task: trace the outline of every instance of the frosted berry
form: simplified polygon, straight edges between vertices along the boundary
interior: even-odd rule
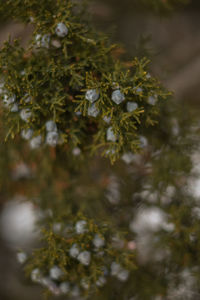
[[[130,164],[133,160],[134,162],[135,157],[133,153],[129,152],[125,153],[124,153],[121,158],[122,158],[122,159],[125,163]]]
[[[87,231],[86,227],[87,223],[85,220],[81,220],[77,222],[75,226],[76,232],[76,233],[81,234],[85,233]]]
[[[109,124],[111,120],[111,117],[105,116],[104,115],[103,120],[108,124]]]
[[[40,134],[39,136],[33,137],[30,141],[30,146],[32,149],[36,149],[40,147],[42,142],[42,137]]]
[[[148,101],[149,104],[153,106],[156,104],[157,100],[158,99],[154,96],[149,96],[147,101]]]
[[[136,88],[135,89],[136,94],[141,94],[143,91],[144,90],[140,87]]]
[[[19,111],[19,107],[17,103],[15,103],[11,106],[10,111],[11,112],[18,112]]]
[[[74,258],[76,258],[79,254],[80,252],[78,248],[77,244],[73,244],[69,251],[69,255]]]
[[[80,253],[77,258],[80,262],[82,264],[86,266],[88,266],[90,264],[91,256],[90,252],[88,251],[84,251]]]
[[[49,48],[50,39],[50,35],[48,34],[46,34],[42,36],[41,34],[37,34],[35,38],[36,43],[37,47],[40,47]]]
[[[24,102],[26,103],[30,103],[32,101],[32,97],[30,95],[26,94],[24,98]]]
[[[143,148],[147,147],[148,143],[147,139],[143,136],[141,136],[139,137],[140,141],[140,147]]]
[[[118,105],[124,101],[125,99],[125,97],[123,93],[119,90],[115,90],[114,92],[113,90],[112,97],[112,101],[116,103]]]
[[[29,128],[30,129],[23,129],[21,133],[22,138],[24,138],[26,140],[32,139],[31,138],[33,135],[33,130]]]
[[[99,108],[98,110],[95,103],[93,104],[89,107],[88,108],[88,116],[97,117],[99,113]]]
[[[32,270],[31,275],[31,280],[34,282],[40,282],[41,280],[41,273],[39,269],[37,268],[36,268]]]
[[[70,286],[68,282],[62,282],[59,286],[59,288],[62,294],[67,294],[70,290]]]
[[[80,283],[82,287],[86,290],[88,290],[90,286],[86,279],[83,278],[83,280],[82,278]]]
[[[46,142],[49,146],[54,147],[58,144],[59,136],[57,132],[51,131],[53,132],[48,132],[46,138]]]
[[[120,281],[124,282],[128,279],[129,275],[129,271],[124,269],[121,269],[117,275],[117,277]]]
[[[30,117],[31,117],[32,113],[30,109],[28,108],[24,109],[23,108],[20,112],[20,116],[23,121],[28,122]]]
[[[120,272],[121,268],[121,267],[118,263],[114,262],[111,264],[111,275],[115,276],[116,275]]]
[[[97,234],[96,234],[93,240],[93,242],[94,246],[98,248],[103,247],[105,243],[104,239],[103,239]]]
[[[9,95],[4,95],[3,100],[4,106],[7,107],[11,104],[15,102],[16,98],[16,95],[8,96]]]
[[[63,37],[67,36],[68,32],[68,29],[64,23],[58,23],[56,29],[55,28],[55,33],[58,35],[56,36]]]
[[[53,266],[50,270],[50,271],[49,273],[51,278],[55,280],[57,280],[63,275],[63,271],[57,266]]]
[[[106,282],[106,278],[102,276],[101,275],[97,281],[96,280],[96,284],[99,288],[100,287],[104,286]]]
[[[3,93],[5,88],[5,84],[3,80],[0,80],[0,94],[2,94]]]
[[[97,99],[98,101],[99,96],[99,92],[95,89],[91,89],[87,91],[85,95],[85,98],[92,103],[96,101]]]
[[[50,120],[45,123],[46,131],[51,132],[56,132],[57,130],[57,126],[55,122],[51,120]]]
[[[128,112],[132,112],[138,108],[138,104],[135,102],[127,102],[127,106],[126,104],[127,110]]]
[[[109,141],[116,142],[117,138],[118,137],[114,134],[112,126],[111,128],[110,126],[107,130],[107,141]]]
[[[18,262],[22,264],[26,262],[27,258],[27,254],[24,252],[18,252],[17,254],[17,258]]]
[[[77,147],[76,147],[72,150],[72,154],[75,156],[79,156],[81,153],[81,149]]]

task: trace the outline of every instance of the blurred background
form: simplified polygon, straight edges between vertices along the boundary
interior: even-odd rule
[[[172,12],[162,14],[157,10],[145,8],[136,1],[126,0],[122,1],[116,0],[95,0],[90,6],[91,16],[96,27],[108,34],[111,40],[120,44],[123,55],[126,59],[136,56],[148,55],[152,61],[151,65],[152,73],[160,78],[165,87],[174,92],[174,101],[181,103],[187,107],[187,113],[198,120],[198,112],[200,100],[200,1],[192,0],[185,6],[181,6]],[[0,193],[0,265],[1,269],[0,276],[0,300],[7,300],[29,300],[42,299],[41,290],[38,286],[34,286],[25,278],[21,267],[16,259],[16,250],[25,249],[30,250],[35,244],[38,234],[34,226],[40,212],[37,207],[26,199],[26,187],[34,176],[34,157],[29,167],[25,161],[28,157],[20,158],[20,151],[15,149],[10,152],[11,145],[9,142],[6,146],[1,144],[0,160],[7,157],[9,152],[8,162],[1,163],[0,173],[6,180],[2,183]],[[1,23],[0,32],[0,45],[10,34],[12,38],[21,38],[22,44],[26,46],[33,29],[16,23]],[[200,196],[200,183],[198,179],[192,182],[195,196]],[[195,163],[198,170],[198,150],[194,156]],[[200,299],[199,295],[181,299]],[[161,297],[155,300],[165,299]],[[114,190],[116,185],[114,182]],[[180,299],[175,297],[172,299]]]

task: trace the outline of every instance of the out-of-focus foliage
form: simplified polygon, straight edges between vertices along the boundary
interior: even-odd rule
[[[0,124],[0,183],[2,200],[6,201],[18,194],[22,194],[33,203],[37,213],[37,227],[42,231],[36,249],[18,253],[18,259],[24,266],[28,280],[44,287],[47,293],[69,299],[74,298],[119,300],[180,299],[198,299],[199,295],[200,264],[199,257],[199,212],[200,208],[197,200],[188,190],[193,167],[191,154],[199,147],[196,123],[191,122],[189,108],[182,105],[175,105],[174,100],[163,100],[169,95],[149,72],[146,59],[135,59],[132,63],[120,61],[117,52],[101,34],[97,34],[84,16],[83,11],[71,10],[69,1],[57,1],[57,6],[53,5],[54,1],[25,1],[3,1],[0,10],[8,17],[12,16],[25,22],[32,22],[35,30],[28,49],[24,49],[17,43],[7,42],[1,50],[0,68],[2,77],[2,106]],[[102,98],[96,99],[102,116],[88,116],[89,100],[85,98],[87,90],[99,90]],[[33,150],[20,135],[27,129],[35,129],[31,140],[40,134],[44,143]],[[99,145],[105,147],[108,142],[109,146],[121,146],[120,151],[109,147],[111,160],[118,159],[114,165],[110,166],[110,161],[99,156]],[[65,145],[58,143],[52,147],[46,145],[48,132],[59,133]],[[104,133],[109,128],[108,120],[119,135],[119,139],[109,144]],[[118,84],[127,99],[118,105],[111,101],[113,91],[119,90]],[[66,24],[69,32],[66,37],[58,37],[55,30],[59,23]],[[175,2],[149,2],[148,5],[159,4],[160,9],[173,6]],[[127,101],[140,106],[131,112],[127,112]],[[16,139],[3,142],[7,132]],[[26,121],[25,109],[32,113]],[[16,103],[18,111],[12,109]],[[95,99],[99,93],[92,93]],[[104,116],[112,118],[103,121]],[[88,147],[95,151],[88,151]]]

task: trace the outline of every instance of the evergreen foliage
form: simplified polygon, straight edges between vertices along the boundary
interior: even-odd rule
[[[59,143],[67,144],[68,152],[79,145],[83,151],[88,150],[95,154],[100,148],[103,155],[109,156],[112,162],[128,151],[137,152],[141,147],[140,137],[143,133],[143,128],[154,125],[156,121],[160,103],[170,94],[162,88],[157,80],[148,74],[148,60],[135,58],[132,63],[129,63],[130,69],[113,56],[117,45],[110,45],[106,38],[92,29],[87,20],[87,16],[83,19],[81,9],[78,13],[73,4],[68,1],[61,2],[47,1],[37,7],[34,2],[27,8],[26,1],[23,6],[21,1],[15,3],[9,11],[24,21],[31,22],[35,25],[33,37],[27,50],[22,48],[16,40],[13,45],[8,41],[1,50],[0,57],[0,70],[3,75],[2,82],[2,93],[3,101],[8,110],[8,132],[7,137],[13,137],[24,130],[33,130],[33,135],[30,144],[32,148],[37,148],[45,142],[55,147]],[[51,119],[57,124],[58,132],[53,135],[46,134],[45,123]],[[61,37],[57,31],[59,24],[63,25],[67,30],[66,35]],[[87,93],[92,91],[98,94],[95,100],[88,98]],[[123,95],[122,101],[116,102],[113,97],[117,93]],[[127,105],[132,102],[137,103],[137,108],[127,110]],[[23,11],[24,6],[28,9]]]
[[[111,44],[103,34],[96,32],[90,21],[85,4],[73,1],[48,0],[12,1],[1,2],[0,15],[6,19],[14,19],[33,26],[33,35],[27,48],[23,48],[18,41],[6,41],[0,52],[1,91],[0,132],[0,185],[2,198],[12,197],[12,193],[22,193],[33,202],[38,216],[36,225],[41,231],[38,247],[31,253],[18,252],[18,259],[24,266],[28,279],[43,286],[47,296],[52,295],[82,299],[142,299],[185,299],[196,299],[191,289],[199,296],[199,209],[194,198],[187,188],[192,169],[191,155],[195,149],[196,137],[196,127],[190,123],[188,109],[175,104],[170,97],[171,93],[165,90],[156,78],[150,75],[148,58],[134,58],[132,62],[122,61],[118,55],[118,46]],[[143,1],[148,5],[161,9],[168,9],[186,1]],[[31,176],[16,175],[15,165],[19,165],[22,158],[31,170]],[[142,212],[142,220],[138,219],[138,206]],[[182,288],[187,280],[188,284],[186,291]]]

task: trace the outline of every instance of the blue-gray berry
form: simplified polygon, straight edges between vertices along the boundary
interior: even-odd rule
[[[24,108],[26,109],[22,109],[20,112],[20,116],[23,121],[28,122],[30,117],[31,117],[32,113],[30,109],[28,108]]]
[[[42,36],[41,34],[37,34],[35,37],[35,39],[37,47],[40,47],[49,48],[50,39],[50,35],[49,34],[45,34]]]
[[[100,112],[98,108],[97,108],[95,103],[92,104],[92,105],[88,107],[88,116],[97,117],[99,113]]]
[[[55,33],[58,35],[56,36],[63,37],[67,36],[68,32],[68,30],[67,26],[63,23],[58,23],[56,29],[55,28]]]
[[[30,129],[23,129],[21,132],[22,139],[23,138],[26,140],[32,139],[31,138],[33,135],[33,130],[29,128]]]
[[[114,134],[112,126],[111,128],[110,126],[107,130],[107,141],[109,141],[116,142],[117,140],[117,136]]]
[[[72,154],[75,156],[79,156],[81,153],[81,149],[79,147],[75,147],[74,149],[73,147]]]
[[[96,101],[97,99],[98,101],[99,96],[99,92],[95,89],[91,89],[87,91],[85,95],[85,98],[92,103]]]
[[[75,258],[79,255],[80,251],[77,244],[75,244],[77,243],[73,244],[69,251],[69,255],[74,258]]]
[[[59,136],[57,132],[53,131],[49,132],[48,132],[46,136],[46,143],[50,146],[54,147],[58,144],[59,138]]]
[[[86,224],[87,226],[87,222],[85,220],[82,220],[78,221],[75,225],[75,227],[76,233],[81,234],[85,233],[87,231]]]
[[[46,131],[49,132],[57,132],[57,126],[55,122],[51,120],[50,120],[45,123]]]
[[[25,104],[26,103],[30,103],[32,101],[32,97],[28,94],[25,94],[24,99]]]
[[[147,101],[148,101],[149,104],[153,106],[156,104],[157,100],[156,96],[149,96]]]
[[[90,252],[88,251],[84,251],[80,253],[77,258],[80,262],[82,264],[86,266],[88,266],[90,264],[91,256]]]
[[[59,288],[62,294],[67,294],[70,290],[70,286],[68,282],[62,282],[59,286]]]
[[[63,271],[57,266],[53,266],[50,270],[49,273],[51,278],[55,280],[57,280],[63,275]]]
[[[125,107],[127,107],[127,111],[130,112],[132,112],[138,108],[138,104],[135,102],[127,102],[127,106]]]
[[[147,141],[146,137],[142,136],[139,137],[140,143],[140,147],[143,148],[147,147],[148,143],[148,139]]]
[[[18,262],[22,264],[26,262],[27,258],[27,254],[24,252],[18,252],[17,254],[17,258]]]
[[[32,149],[36,149],[40,147],[42,142],[42,137],[43,136],[39,135],[34,137],[30,140],[30,146]]]
[[[3,102],[5,107],[9,107],[9,105],[14,103],[16,99],[16,95],[12,94],[14,95],[10,96],[6,94],[5,94],[3,98]]]
[[[105,116],[104,115],[103,120],[108,124],[109,124],[111,120],[111,117]]]
[[[125,97],[123,93],[119,90],[116,90],[112,92],[112,97],[111,97],[113,102],[114,102],[118,105],[124,101],[125,99]]]
[[[19,107],[17,103],[15,103],[11,106],[10,111],[13,112],[18,112],[19,111]]]
[[[135,89],[136,94],[141,94],[143,91],[144,90],[140,87],[136,88]]]
[[[95,236],[93,240],[93,243],[96,248],[98,248],[103,247],[105,243],[104,239],[103,239],[97,234],[95,234]]]

